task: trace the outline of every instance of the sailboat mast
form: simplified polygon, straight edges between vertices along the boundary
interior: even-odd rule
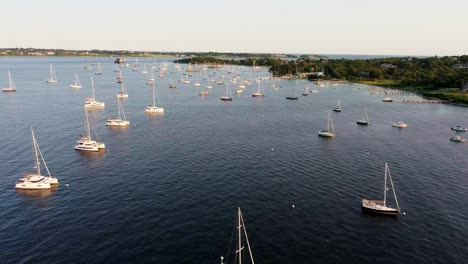
[[[91,76],[91,80],[92,92],[92,97],[94,101],[95,99],[94,84],[93,79]]]
[[[244,221],[241,213],[240,213],[240,217],[241,219],[244,232],[246,243],[247,241],[247,246],[248,248],[251,261],[252,264],[256,264],[254,262],[253,256],[250,245],[246,229]],[[240,212],[240,208],[239,211]]]
[[[155,107],[155,90],[154,81],[152,86],[153,92],[153,107]]]
[[[328,114],[327,118],[328,116],[327,121],[327,130],[329,133],[330,129],[330,113],[328,113]]]
[[[51,63],[50,66],[50,80],[51,80],[55,79],[53,77],[53,67]]]
[[[33,148],[35,159],[36,167],[37,171],[37,175],[41,175],[40,172],[40,165],[39,158],[37,150],[37,145],[33,129],[31,128],[32,137],[33,143]]]
[[[88,117],[87,110],[85,107],[85,112],[87,125],[87,129],[88,139],[91,140],[90,129],[89,119]]]
[[[242,243],[241,238],[242,240],[241,227],[242,227],[241,222],[241,214],[240,207],[238,207],[238,241],[238,251],[237,249],[238,257],[238,264],[242,264],[242,256],[241,252],[242,248]]]
[[[384,186],[384,206],[386,206],[386,198],[387,182],[387,176],[388,166],[386,162],[385,164],[385,179],[384,183],[385,181]]]

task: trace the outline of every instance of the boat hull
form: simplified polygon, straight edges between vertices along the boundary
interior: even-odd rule
[[[371,213],[384,215],[395,216],[399,214],[399,210],[398,210],[394,208],[383,206],[383,201],[371,200],[363,199],[362,202],[362,210]]]
[[[286,99],[291,100],[298,100],[298,97],[286,97]]]
[[[1,90],[3,91],[1,92],[16,92],[16,89],[7,88],[5,88]]]
[[[362,121],[357,121],[356,124],[364,126],[368,126],[370,124],[368,122]]]

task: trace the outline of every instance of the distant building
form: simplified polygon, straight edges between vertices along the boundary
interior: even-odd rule
[[[315,72],[311,73],[313,75],[318,77],[319,76],[324,76],[325,75],[323,71],[319,72]]]
[[[457,69],[468,69],[468,64],[456,64],[452,65],[452,68]]]
[[[386,63],[379,65],[383,68],[388,68],[386,69],[391,68],[395,68],[396,66],[392,64]]]

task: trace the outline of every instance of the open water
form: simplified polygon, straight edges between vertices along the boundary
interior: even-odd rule
[[[166,111],[164,115],[146,116],[143,109],[151,102],[152,91],[141,71],[147,59],[140,59],[140,72],[125,68],[123,73],[129,96],[123,103],[125,113],[132,125],[127,129],[110,129],[105,127],[106,119],[117,112],[116,92],[120,87],[115,81],[113,58],[30,57],[0,57],[0,86],[7,87],[7,69],[11,70],[18,92],[0,95],[0,263],[219,263],[219,256],[226,255],[235,221],[237,207],[241,207],[256,263],[466,263],[468,256],[468,145],[448,141],[455,133],[449,129],[456,125],[468,126],[467,108],[442,104],[402,104],[401,99],[415,96],[392,96],[394,103],[382,103],[383,95],[370,94],[357,84],[343,84],[320,87],[304,80],[297,81],[296,92],[299,96],[305,86],[320,91],[295,101],[285,100],[294,86],[293,80],[264,80],[265,98],[252,98],[251,93],[256,90],[255,78],[269,76],[267,69],[235,68],[242,80],[251,79],[252,85],[230,102],[219,101],[227,86],[214,84],[207,97],[198,96],[202,88],[177,82],[177,89],[168,89],[170,83],[181,78],[182,72],[171,73],[176,65],[169,63],[166,78],[156,78],[156,90]],[[33,170],[30,127],[34,128],[38,142],[51,172],[58,177],[61,186],[49,192],[21,192],[14,189],[15,182],[25,173]],[[403,215],[395,218],[365,214],[361,210],[361,198],[382,199],[384,162],[389,163]],[[96,99],[106,103],[105,109],[89,112],[92,133],[107,145],[107,151],[98,155],[73,151],[74,142],[84,133],[84,98],[91,96],[90,76],[95,78]],[[331,114],[337,137],[332,140],[317,137],[317,131],[327,128],[327,113],[335,107],[340,98],[344,112]],[[102,63],[103,76],[95,76],[81,67],[96,62]],[[208,69],[199,79],[203,86],[224,72]],[[371,126],[357,126],[355,121],[361,118],[365,106],[368,110]],[[50,62],[54,65],[58,80],[56,84],[47,84]],[[84,87],[79,90],[69,89],[77,72]],[[410,124],[406,129],[393,128],[391,124],[400,120]],[[156,59],[158,66],[173,59]],[[193,73],[192,84],[198,75]]]

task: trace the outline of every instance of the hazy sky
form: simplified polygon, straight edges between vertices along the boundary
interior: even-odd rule
[[[164,51],[217,51],[240,52],[340,54],[444,55],[468,54],[468,0],[446,0],[442,1],[428,0],[290,0],[286,1],[268,0],[233,0],[229,1],[219,0],[92,0],[16,0],[12,1],[2,1],[0,19],[0,47],[25,47],[79,49],[118,49]]]

